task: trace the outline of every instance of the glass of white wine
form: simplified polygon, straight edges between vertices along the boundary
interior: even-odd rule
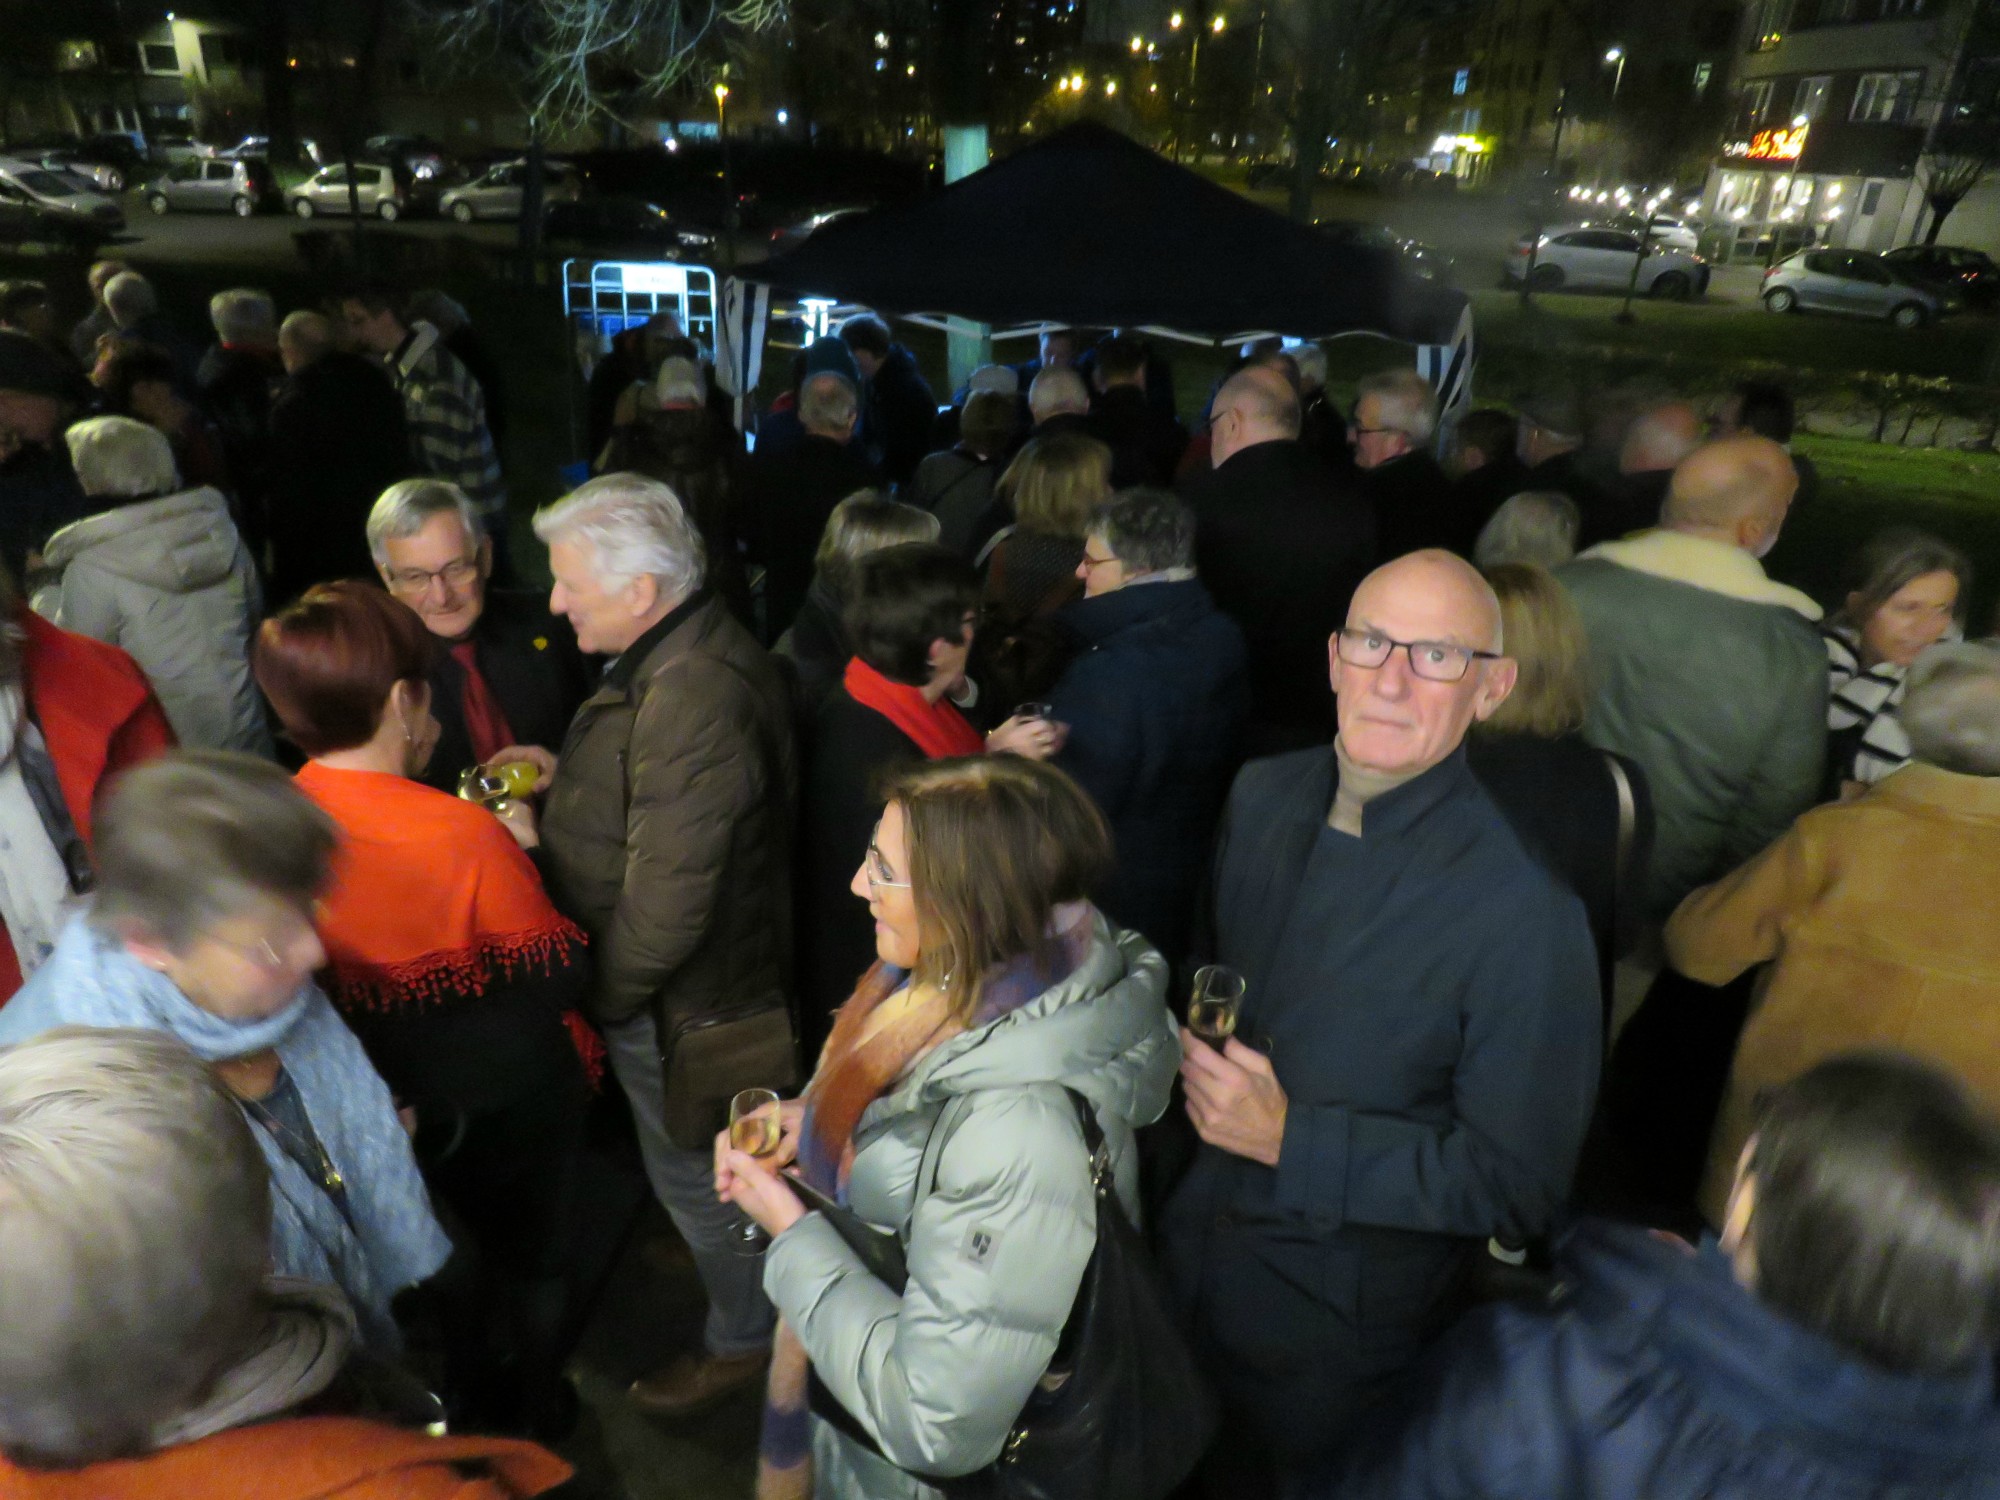
[[[769,1089],[753,1088],[740,1091],[732,1099],[729,1112],[729,1135],[731,1148],[757,1158],[768,1158],[777,1152],[782,1136],[778,1094]],[[731,1231],[731,1249],[740,1256],[760,1255],[768,1245],[769,1236],[745,1213]]]
[[[1188,1028],[1217,1052],[1225,1051],[1227,1040],[1236,1032],[1242,1002],[1247,991],[1247,981],[1241,973],[1226,965],[1203,966],[1194,976],[1188,1012]]]

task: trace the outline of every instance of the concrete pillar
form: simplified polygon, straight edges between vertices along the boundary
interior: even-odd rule
[[[947,340],[948,375],[954,393],[965,384],[974,370],[992,360],[991,326],[952,317]],[[948,185],[984,168],[989,161],[988,128],[983,124],[946,125],[943,129],[945,179]]]

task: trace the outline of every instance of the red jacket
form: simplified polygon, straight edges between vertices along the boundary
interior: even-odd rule
[[[24,631],[23,682],[26,699],[46,741],[72,820],[87,846],[92,839],[92,816],[99,788],[110,775],[174,747],[175,739],[164,713],[139,666],[121,649],[58,628],[25,609],[16,619]],[[0,926],[0,1005],[20,987],[23,978],[4,926]]]
[[[516,1500],[539,1495],[568,1480],[572,1471],[565,1462],[536,1445],[504,1438],[434,1437],[359,1419],[318,1417],[284,1419],[241,1427],[135,1459],[106,1462],[78,1470],[44,1472],[17,1468],[0,1458],[0,1500],[283,1500]]]

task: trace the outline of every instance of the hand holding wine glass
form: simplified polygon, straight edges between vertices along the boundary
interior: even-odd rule
[[[1229,1038],[1236,1033],[1242,1003],[1247,991],[1247,981],[1241,973],[1225,965],[1216,964],[1203,967],[1194,975],[1187,1017],[1188,1029],[1218,1052],[1224,1051]]]
[[[776,1158],[783,1136],[780,1101],[774,1091],[754,1087],[741,1091],[731,1100],[727,1138],[729,1150],[763,1161]],[[768,1245],[769,1238],[764,1229],[746,1213],[731,1231],[731,1248],[740,1255],[759,1255]],[[727,1164],[720,1164],[718,1170],[719,1184],[727,1171]],[[732,1180],[724,1190],[734,1189]]]

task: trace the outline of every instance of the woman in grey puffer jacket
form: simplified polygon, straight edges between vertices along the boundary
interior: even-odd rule
[[[874,914],[880,959],[842,1010],[804,1101],[784,1107],[784,1145],[761,1162],[718,1143],[718,1188],[773,1234],[764,1285],[784,1318],[773,1360],[759,1497],[805,1494],[843,1500],[923,1500],[938,1493],[922,1476],[963,1476],[992,1462],[1054,1354],[1095,1244],[1096,1206],[1082,1132],[1066,1086],[1090,1100],[1113,1155],[1119,1194],[1136,1220],[1137,1168],[1133,1131],[1164,1111],[1179,1057],[1161,957],[1138,935],[1115,930],[1082,898],[1110,858],[1109,834],[1090,800],[1058,770],[1005,755],[924,763],[899,775],[854,886]],[[770,1168],[795,1156],[804,1181],[903,1242],[909,1283],[900,1297],[871,1273],[823,1214],[812,1213]],[[868,1442],[848,1436],[805,1399],[805,1362]]]
[[[59,626],[120,647],[133,656],[153,687],[182,746],[273,754],[272,740],[248,663],[249,640],[262,611],[261,587],[222,493],[207,486],[183,490],[167,439],[150,426],[121,417],[100,417],[78,423],[65,434],[82,488],[101,511],[56,531],[44,550],[44,567],[33,575],[33,609]]]

